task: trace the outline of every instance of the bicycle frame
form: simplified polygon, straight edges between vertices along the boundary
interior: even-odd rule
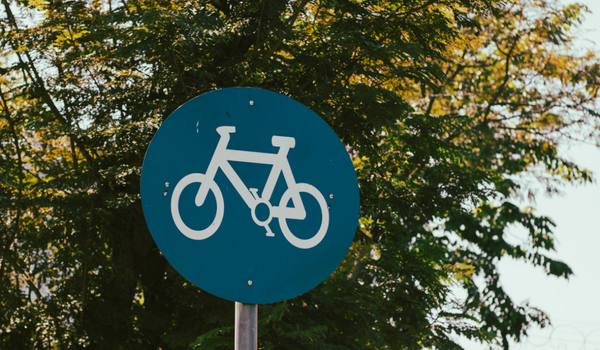
[[[235,126],[223,126],[215,129],[221,136],[205,174],[208,179],[213,180],[219,168],[220,168],[251,210],[261,203],[266,203],[270,207],[272,217],[282,217],[292,219],[305,220],[306,212],[299,192],[295,192],[291,196],[293,207],[277,207],[270,205],[270,200],[281,172],[289,188],[293,188],[296,183],[287,156],[289,149],[295,146],[295,138],[278,136],[272,136],[272,144],[280,149],[277,153],[266,153],[226,149],[231,135],[235,130]],[[271,171],[268,177],[260,197],[256,188],[248,189],[230,164],[230,162],[239,162],[272,165]],[[209,187],[202,183],[194,200],[197,207],[201,206],[205,202]]]

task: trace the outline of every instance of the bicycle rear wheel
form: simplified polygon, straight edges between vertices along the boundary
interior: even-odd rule
[[[308,249],[312,248],[320,243],[326,235],[329,224],[329,213],[326,201],[320,191],[310,184],[302,183],[298,183],[292,187],[288,188],[282,197],[279,206],[281,208],[285,208],[294,193],[307,193],[314,197],[317,201],[322,214],[322,219],[321,224],[317,232],[313,237],[306,239],[299,238],[293,234],[289,228],[285,217],[279,217],[279,222],[281,230],[285,237],[290,243],[298,248],[304,249]]]

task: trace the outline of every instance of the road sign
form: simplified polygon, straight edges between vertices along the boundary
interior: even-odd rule
[[[317,286],[335,270],[349,249],[356,230],[359,212],[358,185],[353,165],[345,147],[330,127],[311,110],[294,100],[281,94],[254,88],[229,88],[210,92],[190,100],[170,115],[156,133],[147,151],[142,170],[141,193],[145,218],[153,238],[166,258],[183,276],[202,289],[225,299],[251,304],[275,302],[295,297]]]

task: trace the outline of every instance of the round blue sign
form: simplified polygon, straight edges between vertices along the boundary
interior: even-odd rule
[[[153,238],[168,261],[185,277],[200,288],[217,296],[234,301],[253,304],[275,302],[295,297],[312,289],[328,277],[342,261],[352,242],[356,230],[359,213],[359,195],[357,179],[351,159],[345,147],[330,127],[311,110],[294,100],[281,94],[254,88],[229,88],[210,92],[190,100],[174,112],[161,126],[150,143],[143,164],[141,182],[141,195],[145,218]]]

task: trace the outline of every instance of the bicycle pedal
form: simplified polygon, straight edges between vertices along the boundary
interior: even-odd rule
[[[266,229],[266,236],[269,237],[273,237],[275,236],[274,233],[273,233],[268,225],[268,224],[264,226]]]

